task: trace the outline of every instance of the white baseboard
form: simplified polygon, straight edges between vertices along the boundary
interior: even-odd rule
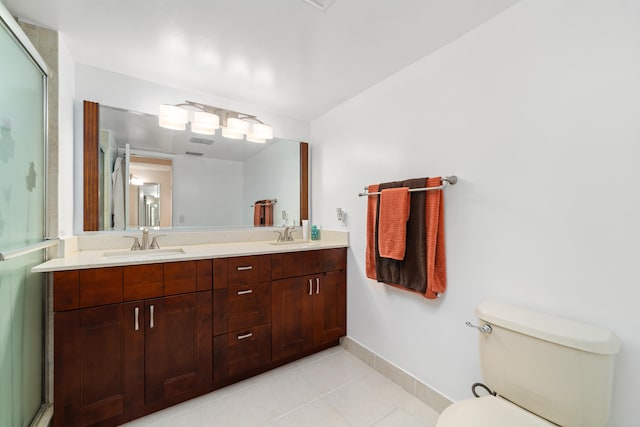
[[[341,339],[341,346],[351,353],[366,364],[379,372],[429,406],[437,412],[440,413],[453,402],[449,399],[403,370],[378,355],[351,338],[347,336]]]

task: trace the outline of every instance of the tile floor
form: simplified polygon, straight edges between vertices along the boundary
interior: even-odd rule
[[[404,427],[421,426],[434,427],[439,414],[341,347],[337,346],[241,382],[128,423],[127,427],[145,427],[256,426],[278,427],[283,426],[301,427],[306,426],[400,426]]]

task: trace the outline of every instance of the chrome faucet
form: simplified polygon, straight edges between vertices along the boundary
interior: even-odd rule
[[[141,249],[144,250],[149,249],[149,230],[146,228],[142,228],[142,238]]]
[[[294,241],[292,233],[295,228],[295,227],[290,226],[286,226],[283,231],[275,231],[273,232],[278,233],[277,242],[283,242]]]
[[[159,249],[160,247],[156,239],[165,235],[158,235],[152,236],[151,244],[149,241],[149,230],[146,228],[141,228],[142,234],[141,240],[136,236],[123,236],[125,237],[134,239],[132,245],[130,249],[132,251],[152,249]]]

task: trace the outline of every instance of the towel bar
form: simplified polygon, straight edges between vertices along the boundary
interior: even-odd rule
[[[275,204],[279,200],[275,199],[270,199],[270,203],[263,203],[257,204],[260,206],[270,206]],[[249,206],[253,208],[256,205],[251,205]]]
[[[435,187],[429,187],[410,189],[407,191],[412,192],[416,192],[436,190],[441,190],[447,187],[449,184],[454,185],[456,184],[458,180],[457,176],[453,175],[454,176],[448,176],[441,179],[442,185]],[[372,193],[367,192],[367,187],[365,187],[365,192],[357,194],[360,197],[365,196],[376,195],[380,195],[382,192],[370,192]]]

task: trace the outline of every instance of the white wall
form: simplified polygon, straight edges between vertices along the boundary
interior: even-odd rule
[[[225,224],[231,226],[242,226],[243,210],[243,163],[239,162],[184,156],[176,156],[173,160],[173,227],[188,227],[207,226],[211,224]]]
[[[74,111],[73,106],[75,86],[75,63],[65,43],[65,38],[63,34],[58,32],[58,89],[59,97],[58,112],[59,134],[58,159],[60,166],[58,170],[58,234],[62,237],[67,237],[73,235],[73,218],[74,170],[73,166],[74,154]]]
[[[74,198],[75,228],[76,233],[82,232],[82,199],[83,195],[82,174],[82,146],[83,142],[82,131],[82,101],[87,100],[107,105],[153,114],[157,114],[159,105],[164,103],[177,104],[189,100],[256,115],[263,121],[273,126],[275,137],[300,141],[309,141],[309,122],[291,118],[258,109],[251,105],[237,102],[204,94],[191,92],[166,86],[81,64],[76,64],[75,69],[75,164],[74,176],[75,192]],[[72,164],[66,164],[61,166],[71,168]]]
[[[286,211],[287,215],[286,225],[300,225],[300,157],[299,144],[288,140],[277,140],[266,149],[244,162],[244,171],[245,193],[244,204],[248,207],[254,204],[255,200],[272,199],[279,200],[274,207],[274,225],[278,226],[283,224],[282,211]],[[243,213],[245,224],[253,224],[253,209],[245,209]]]
[[[622,339],[622,352],[618,355],[612,415],[608,426],[637,426],[637,389],[640,384],[640,319],[637,306],[640,298],[640,191],[637,186],[640,156],[640,2],[628,0],[525,0],[451,43],[312,122],[313,218],[325,226],[336,226],[335,208],[340,206],[348,212],[351,243],[348,267],[348,335],[454,400],[470,397],[470,384],[481,379],[476,346],[477,334],[464,325],[465,320],[475,320],[474,307],[483,300],[498,300],[611,328]],[[431,301],[365,279],[365,199],[356,197],[363,185],[406,178],[458,174],[460,183],[445,192],[449,292],[438,301]]]

